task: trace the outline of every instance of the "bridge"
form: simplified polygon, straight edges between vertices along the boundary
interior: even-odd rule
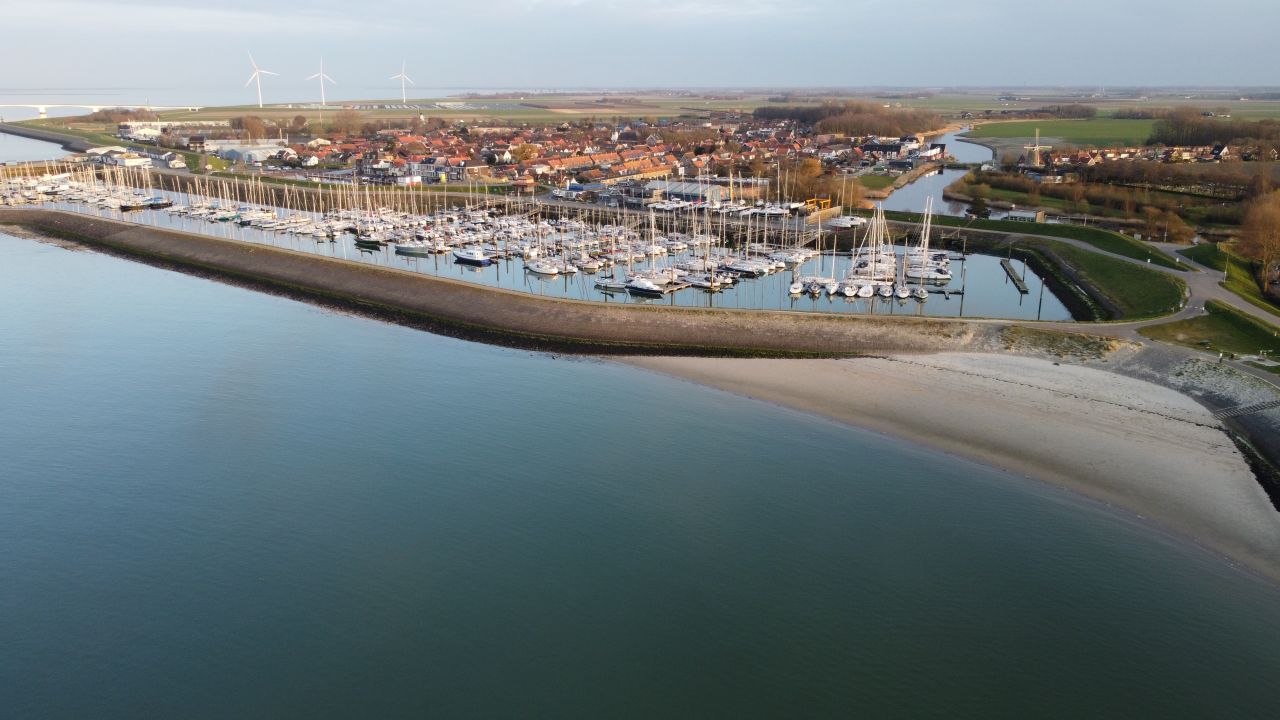
[[[0,104],[0,108],[23,108],[37,110],[40,118],[46,118],[49,108],[63,108],[84,109],[93,112],[97,112],[105,108],[154,111],[173,110],[186,110],[193,113],[204,108],[200,106],[166,106],[144,105],[124,105],[109,103],[105,103],[97,105],[77,104]]]

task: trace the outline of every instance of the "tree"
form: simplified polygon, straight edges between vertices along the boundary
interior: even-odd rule
[[[245,116],[241,118],[241,126],[248,139],[253,140],[259,140],[265,138],[267,133],[265,122],[260,118],[256,116]]]
[[[1170,211],[1163,214],[1163,220],[1165,231],[1165,240],[1169,242],[1184,244],[1189,244],[1195,235],[1195,230],[1184,221],[1177,213]]]
[[[538,150],[536,146],[526,143],[518,146],[511,151],[513,163],[523,163],[537,156]]]
[[[346,134],[351,134],[360,128],[363,123],[363,117],[358,111],[348,108],[338,112],[330,124],[330,129],[337,133]]]
[[[307,124],[307,120],[305,116],[301,115],[296,115],[292,120],[290,127],[295,132],[303,130]]]
[[[1144,235],[1149,239],[1158,236],[1160,229],[1159,222],[1161,215],[1161,210],[1157,207],[1148,205],[1143,207],[1142,210],[1145,222],[1144,227]]]
[[[1271,291],[1273,273],[1280,264],[1280,191],[1274,191],[1252,201],[1249,205],[1242,225],[1243,235],[1239,248],[1242,255],[1259,263],[1264,294]]]

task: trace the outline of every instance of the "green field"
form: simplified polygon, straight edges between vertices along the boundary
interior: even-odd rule
[[[872,190],[879,190],[887,188],[893,185],[897,178],[889,175],[862,175],[857,178],[857,181],[866,188]]]
[[[977,127],[968,134],[972,137],[997,139],[1034,138],[1038,128],[1042,140],[1078,145],[1097,146],[1131,146],[1142,145],[1151,136],[1154,124],[1153,120],[1122,120],[1106,118],[1085,120],[1041,120],[985,123]]]
[[[1147,327],[1140,330],[1140,334],[1152,339],[1191,347],[1213,353],[1224,352],[1239,354],[1257,354],[1264,349],[1271,356],[1280,356],[1280,328],[1260,321],[1224,304],[1211,300],[1206,303],[1207,314],[1199,317]],[[1277,372],[1277,368],[1267,368],[1272,372]]]
[[[356,110],[367,120],[414,120],[420,115],[452,120],[545,124],[586,119],[704,117],[714,111],[739,111],[748,113],[768,100],[764,94],[743,94],[676,96],[665,94],[638,94],[634,96],[570,95],[531,95],[506,98],[408,98],[410,104],[431,105],[437,103],[469,103],[478,107],[471,109],[425,107],[421,109],[385,108]],[[273,121],[289,120],[301,114],[311,122],[320,120],[320,112],[313,108],[271,103],[262,109],[252,105],[208,107],[193,113],[185,110],[166,111],[159,114],[162,119],[207,120],[224,120],[247,115],[254,115]],[[333,101],[323,115],[329,119],[344,106],[400,104],[399,99]],[[297,104],[315,101],[300,100]]]
[[[1026,99],[1014,101],[1000,101],[995,93],[987,92],[951,92],[921,97],[886,99],[869,96],[863,97],[885,103],[929,110],[948,116],[967,111],[979,116],[989,111],[995,115],[1003,111],[1032,110],[1050,105],[1086,104],[1097,109],[1100,117],[1108,116],[1117,111],[1172,108],[1183,106],[1226,111],[1234,118],[1257,120],[1267,118],[1280,118],[1280,100],[1242,100],[1223,97],[1187,97],[1182,94],[1157,94],[1144,99],[1106,98],[1099,99],[1075,96],[1065,96],[1059,91],[1051,89],[1027,89],[1019,90],[1017,94]]]

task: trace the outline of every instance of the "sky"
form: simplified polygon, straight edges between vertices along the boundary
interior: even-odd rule
[[[442,89],[521,89],[675,87],[1215,86],[1280,85],[1280,46],[1271,35],[1280,23],[1280,3],[1273,0],[1218,0],[1210,6],[1183,0],[578,0],[191,0],[0,0],[0,92],[11,98],[33,93],[111,95],[133,102],[222,104],[253,101],[248,54],[279,76],[263,78],[266,102],[313,100],[319,89],[303,79],[319,70],[321,55],[336,84],[327,91],[330,100],[398,96],[398,85],[389,79],[404,62],[424,97]]]

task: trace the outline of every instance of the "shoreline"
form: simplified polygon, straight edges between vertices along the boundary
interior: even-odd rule
[[[1028,357],[945,351],[940,354],[823,360],[771,360],[652,357],[615,358],[631,366],[916,443],[941,452],[1066,489],[1134,517],[1224,557],[1230,563],[1280,585],[1280,517],[1231,437],[1207,409],[1179,391],[1104,369]]]
[[[1222,383],[1202,383],[1191,373],[1184,388],[1170,379],[1183,376],[1182,368],[1134,359],[1145,352],[1130,343],[1085,335],[1061,334],[1003,322],[947,321],[823,317],[797,313],[593,304],[545,298],[243,243],[40,210],[0,210],[0,224],[10,223],[122,257],[366,317],[471,340],[543,351],[620,356],[630,365],[910,440],[962,457],[1066,487],[1169,528],[1280,582],[1280,518],[1243,455],[1207,408],[1229,407]],[[1217,485],[1200,487],[1186,469],[1214,477]],[[1217,398],[1196,392],[1198,383],[1221,395]],[[1045,347],[1044,332],[1058,339]],[[802,355],[826,359],[777,359]]]
[[[545,350],[598,354],[672,353],[706,355],[818,357],[929,352],[1002,346],[1011,321],[918,317],[879,317],[780,311],[600,303],[544,297],[460,281],[260,245],[49,210],[0,208],[0,225],[25,226],[40,233],[79,242],[127,258],[382,319],[468,339]],[[1073,335],[1077,342],[1106,345],[1109,341],[1086,335]]]

